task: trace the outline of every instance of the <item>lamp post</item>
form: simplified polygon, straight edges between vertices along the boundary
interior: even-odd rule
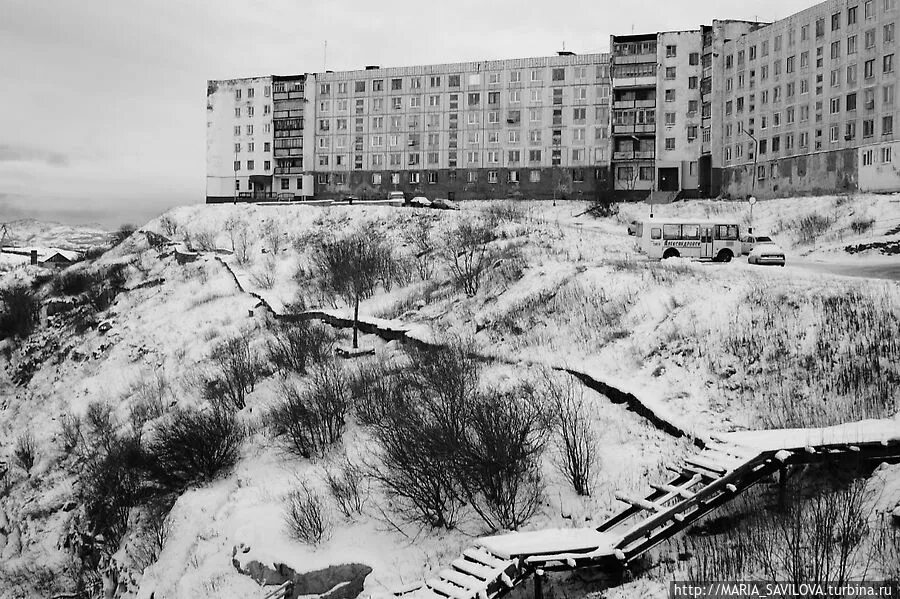
[[[751,195],[755,187],[755,182],[757,175],[756,171],[757,171],[759,148],[759,142],[750,132],[745,129],[742,129],[742,132],[752,139],[755,145],[754,148],[754,166],[751,178]]]

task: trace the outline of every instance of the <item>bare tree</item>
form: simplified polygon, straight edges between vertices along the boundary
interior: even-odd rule
[[[358,348],[358,314],[360,301],[371,297],[375,291],[395,270],[394,265],[395,261],[390,248],[383,239],[373,232],[358,231],[340,238],[319,241],[314,256],[314,262],[321,277],[323,289],[326,293],[341,297],[354,308],[353,323],[353,348]]]
[[[262,236],[268,248],[273,254],[277,254],[285,245],[284,233],[279,223],[273,219],[266,219],[262,225]]]
[[[480,285],[481,277],[490,262],[491,258],[487,244],[494,239],[493,232],[489,225],[478,219],[466,219],[460,221],[456,226],[447,231],[443,237],[444,244],[442,255],[450,270],[457,285],[461,287],[467,295],[474,296],[477,292]]]
[[[596,473],[595,466],[598,443],[597,434],[591,426],[589,414],[585,407],[582,393],[576,389],[570,376],[563,384],[553,380],[548,376],[546,384],[546,396],[555,420],[556,465],[560,471],[572,485],[577,494],[584,496],[590,495]]]

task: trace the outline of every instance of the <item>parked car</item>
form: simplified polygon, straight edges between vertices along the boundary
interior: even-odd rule
[[[748,255],[748,264],[765,265],[772,265],[785,266],[785,252],[781,247],[772,241],[764,241],[759,237]]]
[[[771,237],[762,235],[757,236],[752,234],[749,234],[741,237],[742,251],[742,255],[749,255],[757,243],[774,243],[774,241]]]
[[[391,191],[388,195],[388,201],[399,201],[404,204],[406,200],[405,198],[405,194],[401,191]]]
[[[627,232],[629,236],[636,236],[638,228],[640,224],[640,221],[634,220],[628,224],[627,228]]]
[[[432,202],[424,196],[416,196],[410,200],[409,204],[416,207],[431,207]]]
[[[437,198],[431,202],[431,207],[436,209],[447,210],[457,210],[459,209],[457,205],[449,200]]]

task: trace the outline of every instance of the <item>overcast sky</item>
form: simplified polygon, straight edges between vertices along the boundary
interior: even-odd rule
[[[328,70],[356,69],[368,64],[392,66],[550,55],[564,47],[577,53],[607,52],[609,35],[695,28],[716,18],[775,20],[811,6],[810,0],[559,0],[545,3],[532,0],[379,1],[341,0],[0,0],[0,220],[29,217],[75,223],[141,223],[172,206],[205,201],[205,92],[207,79],[322,71],[326,39]]]

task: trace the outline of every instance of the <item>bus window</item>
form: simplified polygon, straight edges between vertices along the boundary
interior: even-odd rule
[[[718,225],[715,227],[716,239],[721,240],[738,240],[738,225]]]
[[[682,239],[699,239],[699,225],[691,225],[687,224],[682,226]]]
[[[663,235],[664,239],[669,240],[680,239],[681,235],[681,225],[667,224],[663,226]]]
[[[652,228],[651,229],[651,239],[657,240],[661,238],[661,229],[658,227],[654,227]]]

